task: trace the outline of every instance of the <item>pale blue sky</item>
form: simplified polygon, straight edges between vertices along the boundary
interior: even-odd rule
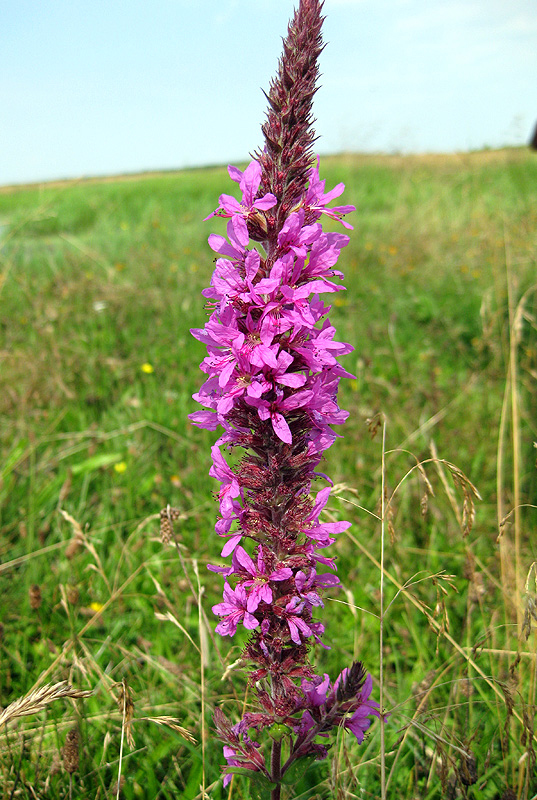
[[[260,145],[265,102],[262,94],[275,70],[283,36],[295,2],[288,0],[0,0],[0,184],[241,161]],[[402,152],[445,151],[527,143],[537,119],[537,5],[535,0],[325,0],[325,50],[321,57],[322,85],[315,102],[320,153],[346,150]]]

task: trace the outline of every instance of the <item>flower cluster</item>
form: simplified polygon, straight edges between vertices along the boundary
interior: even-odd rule
[[[348,415],[336,403],[340,378],[352,376],[336,360],[353,349],[337,340],[321,295],[342,291],[341,273],[334,268],[349,236],[322,230],[323,214],[351,228],[343,217],[355,207],[328,205],[345,190],[342,183],[328,192],[311,157],[310,109],[317,75],[322,5],[318,0],[301,0],[285,42],[278,80],[271,85],[265,149],[244,171],[229,166],[229,177],[239,185],[241,200],[224,193],[211,216],[227,218],[227,237],[212,234],[208,241],[217,258],[210,287],[203,292],[212,312],[206,326],[191,333],[208,348],[201,367],[207,378],[195,398],[204,408],[189,417],[199,427],[223,431],[212,450],[211,475],[220,483],[217,534],[225,540],[221,556],[231,556],[231,566],[210,566],[224,577],[223,601],[212,608],[220,620],[215,630],[223,636],[234,636],[240,624],[251,633],[242,656],[251,664],[250,682],[255,688],[261,712],[249,712],[233,727],[219,709],[215,720],[228,764],[226,778],[241,768],[263,774],[276,787],[297,757],[326,755],[326,749],[314,739],[343,724],[361,740],[378,705],[370,699],[372,683],[359,662],[341,674],[331,689],[328,676],[316,676],[307,658],[311,643],[323,644],[324,625],[314,615],[323,605],[323,591],[338,584],[334,559],[324,552],[351,523],[322,521],[322,513],[331,493],[331,480],[316,471],[324,453],[337,438],[332,426],[343,423]],[[268,728],[273,743],[269,764],[248,731]],[[313,480],[321,477],[330,484],[310,497]],[[229,458],[240,447],[243,456]]]

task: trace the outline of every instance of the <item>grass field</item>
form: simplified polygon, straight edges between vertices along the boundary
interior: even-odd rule
[[[188,333],[206,320],[201,291],[209,282],[213,266],[207,235],[225,230],[223,220],[201,221],[230,187],[225,168],[0,189],[0,445],[0,708],[31,692],[27,717],[13,709],[11,722],[0,727],[0,798],[116,798],[133,798],[251,798],[254,789],[235,780],[225,792],[218,775],[222,749],[212,733],[211,710],[219,703],[235,718],[245,702],[246,677],[236,664],[241,638],[215,641],[211,605],[220,600],[221,580],[205,567],[219,558],[213,482],[208,476],[213,435],[189,425],[204,347]],[[355,523],[335,544],[343,588],[327,597],[323,616],[331,649],[314,654],[319,671],[335,675],[355,657],[364,661],[388,710],[383,759],[378,721],[360,748],[341,732],[330,760],[311,767],[290,796],[297,798],[380,798],[380,770],[385,769],[388,798],[535,798],[536,620],[537,375],[537,155],[515,149],[448,156],[326,158],[320,167],[328,185],[346,182],[345,202],[357,205],[351,242],[340,262],[348,291],[336,297],[331,315],[340,339],[356,347],[344,365],[358,377],[342,386],[340,405],[351,414],[323,469],[338,483],[329,514]],[[36,689],[65,680],[93,695],[77,699],[51,696],[40,711]],[[176,543],[161,544],[158,513],[168,504],[179,509]]]

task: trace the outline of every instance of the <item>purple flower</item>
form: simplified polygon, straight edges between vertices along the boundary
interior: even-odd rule
[[[301,644],[301,634],[306,638],[313,635],[312,629],[304,620],[301,616],[305,603],[297,597],[293,597],[285,607],[285,617],[290,633],[292,641],[296,644]]]
[[[357,694],[353,705],[358,705],[350,717],[345,718],[343,724],[357,739],[360,744],[363,741],[365,733],[370,726],[371,722],[369,718],[372,715],[380,718],[379,704],[375,701],[370,699],[373,686],[372,676],[368,673],[361,691]],[[337,698],[337,688],[344,679],[345,674],[348,674],[348,669],[345,669],[336,680],[332,692],[332,696]]]
[[[223,636],[234,636],[238,625],[241,621],[246,629],[253,630],[259,625],[258,621],[248,609],[248,597],[244,588],[239,585],[233,590],[230,585],[226,582],[223,593],[224,602],[217,604],[212,607],[213,612],[217,615],[223,617],[216,627],[216,632]]]
[[[363,665],[356,661],[350,669],[345,668],[331,687],[328,675],[314,677],[310,680],[303,680],[301,686],[304,698],[303,705],[305,709],[301,718],[296,721],[295,730],[297,734],[297,748],[302,747],[304,742],[312,742],[315,735],[323,735],[331,728],[342,726],[350,730],[360,743],[371,723],[371,716],[380,717],[379,704],[370,699],[373,684],[371,674],[364,674]]]
[[[355,211],[355,207],[351,205],[342,206],[331,208],[326,207],[329,202],[343,193],[345,187],[343,183],[338,184],[334,189],[327,193],[324,192],[325,184],[325,180],[321,181],[319,175],[319,157],[317,160],[317,166],[312,168],[309,173],[309,186],[304,201],[305,208],[310,212],[314,212],[318,218],[323,212],[328,216],[341,222],[347,228],[352,230],[352,226],[341,218],[346,214]]]
[[[318,707],[326,704],[327,700],[327,695],[330,688],[330,681],[329,676],[325,673],[323,677],[318,676],[314,676],[311,681],[302,681],[302,689],[309,707]]]
[[[276,387],[274,399],[268,400],[261,398],[246,398],[247,403],[257,408],[260,420],[266,420],[270,419],[275,433],[284,443],[291,444],[292,440],[292,434],[283,412],[290,412],[306,405],[312,396],[311,391],[307,390],[297,392],[286,397],[283,391]]]
[[[214,477],[222,483],[222,485],[219,491],[220,507],[221,512],[224,517],[231,517],[234,510],[232,499],[240,496],[240,489],[236,474],[230,468],[221,454],[218,446],[214,445],[211,449],[213,463],[209,472],[210,476]]]
[[[233,556],[233,570],[236,574],[241,570],[251,577],[241,581],[241,586],[250,588],[247,606],[250,612],[255,612],[261,602],[268,604],[272,603],[273,597],[272,589],[269,585],[269,581],[280,582],[292,577],[293,573],[291,569],[287,567],[279,568],[270,572],[267,572],[263,556],[263,548],[259,547],[256,564],[243,548],[239,546],[235,550]]]
[[[326,574],[321,576],[317,575],[315,568],[312,567],[308,576],[300,569],[295,576],[295,586],[299,597],[304,600],[311,606],[324,607],[321,597],[315,590],[316,587],[327,587],[339,584],[339,580],[335,575]]]
[[[204,220],[210,219],[214,215],[230,218],[237,241],[244,246],[248,245],[249,239],[247,220],[255,216],[257,211],[265,211],[276,205],[277,199],[273,194],[267,193],[261,198],[255,199],[261,180],[261,167],[257,161],[252,161],[244,172],[233,166],[228,166],[228,171],[231,178],[238,183],[242,192],[242,198],[240,202],[230,195],[222,194],[219,199],[220,206]]]
[[[313,509],[306,519],[308,525],[304,529],[305,534],[316,541],[320,546],[325,546],[331,542],[330,535],[337,534],[342,532],[350,527],[351,523],[346,521],[331,523],[317,523],[322,510],[326,504],[331,491],[331,487],[326,487],[318,492],[316,500]]]

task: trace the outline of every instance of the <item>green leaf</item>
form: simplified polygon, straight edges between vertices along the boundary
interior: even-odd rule
[[[271,790],[277,785],[270,781],[263,773],[245,768],[234,766],[227,768],[226,772],[248,778],[250,780],[262,785]]]
[[[16,467],[18,463],[26,458],[26,452],[28,445],[28,441],[23,439],[14,446],[9,454],[4,459],[0,473],[0,478],[3,482]]]
[[[290,734],[290,729],[287,725],[275,723],[268,729],[269,736],[275,741],[280,742],[286,735]]]
[[[122,460],[123,456],[121,453],[116,453],[108,454],[104,453],[95,455],[75,465],[73,465],[72,470],[73,475],[86,474],[101,468],[110,466]]]
[[[185,800],[189,800],[195,797],[199,792],[199,788],[202,778],[202,773],[203,769],[201,764],[196,764],[191,768],[188,779],[188,782],[184,789],[182,796]]]
[[[286,785],[292,785],[298,782],[305,774],[311,765],[317,760],[316,756],[307,756],[299,758],[288,768],[282,777],[281,782]]]

